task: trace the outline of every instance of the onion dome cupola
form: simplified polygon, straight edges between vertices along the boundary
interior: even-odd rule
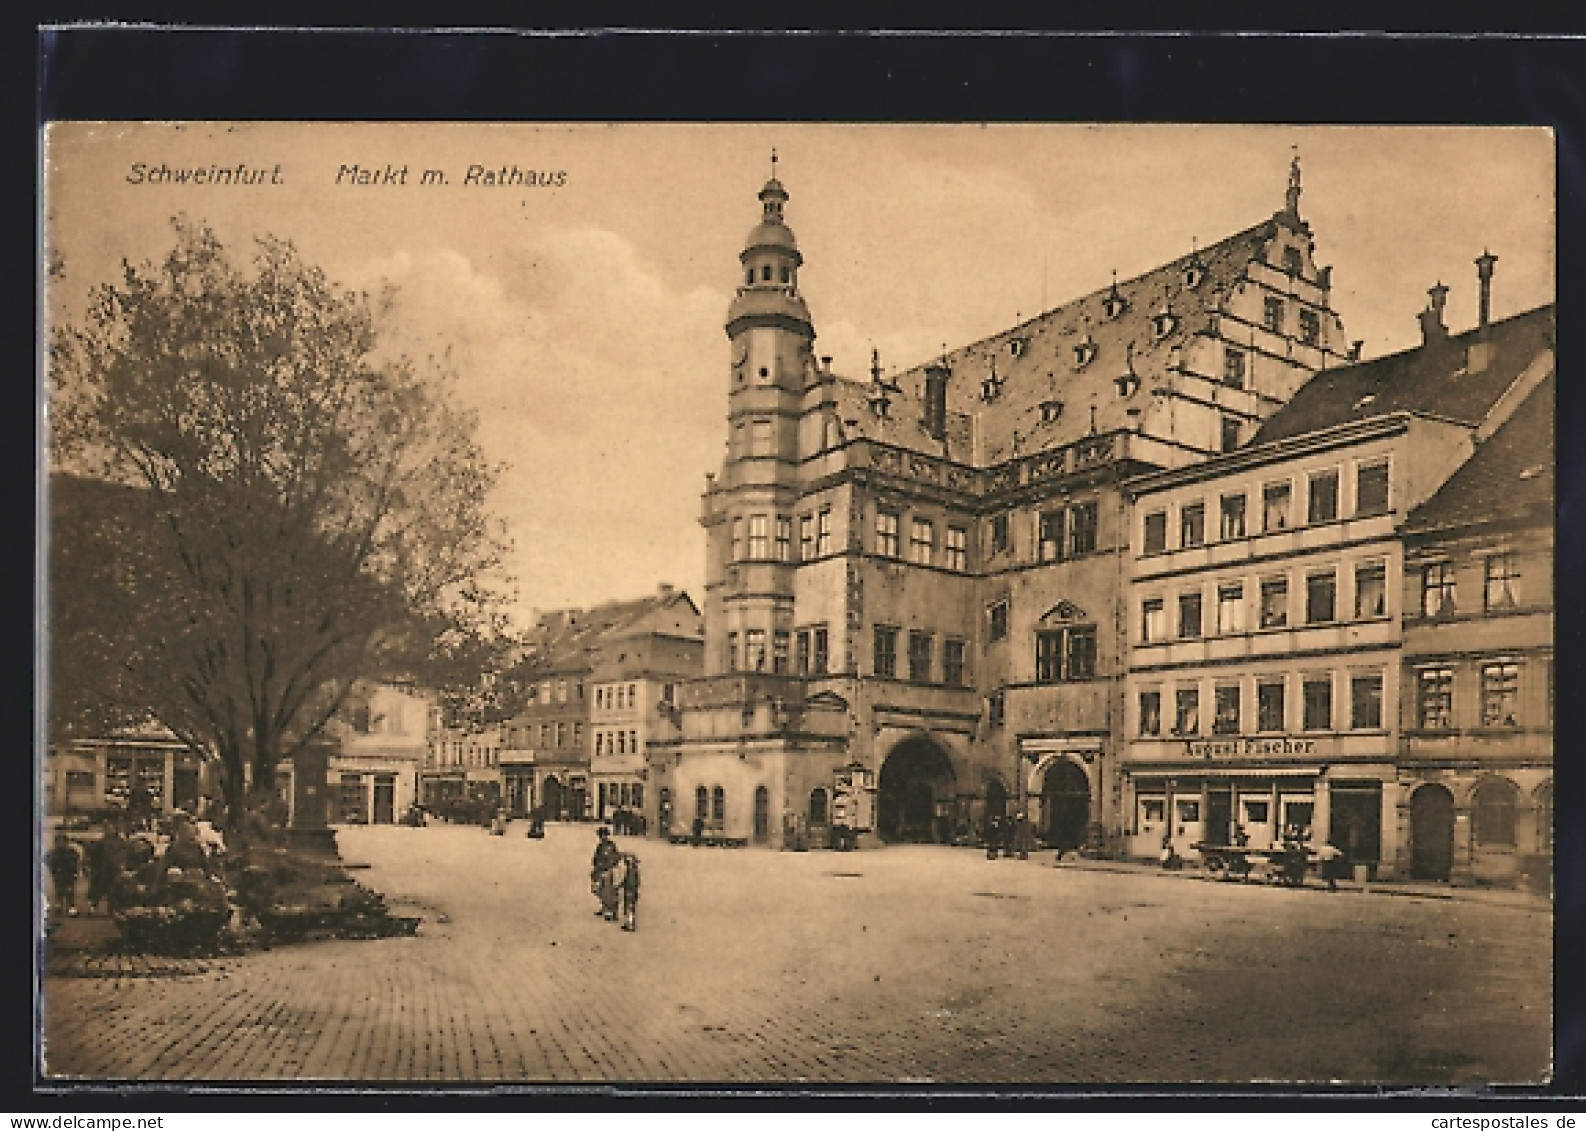
[[[760,221],[749,233],[739,257],[743,273],[728,315],[727,334],[733,337],[750,325],[777,325],[814,337],[809,312],[797,289],[797,272],[803,261],[793,233],[784,220],[784,206],[790,197],[776,175],[776,156],[773,150],[771,176],[757,195],[763,207]]]

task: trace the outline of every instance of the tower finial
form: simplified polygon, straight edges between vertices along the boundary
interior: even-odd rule
[[[1292,215],[1297,215],[1299,200],[1301,193],[1301,175],[1298,149],[1297,144],[1290,147],[1293,151],[1286,194],[1286,211]]]
[[[772,147],[770,152],[771,170],[771,179],[776,179],[776,168],[778,159],[775,147]]]

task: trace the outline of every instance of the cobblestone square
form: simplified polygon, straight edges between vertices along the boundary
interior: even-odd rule
[[[1299,1081],[1410,1084],[1541,1081],[1550,1066],[1551,911],[1544,901],[1512,893],[1288,890],[1137,869],[1054,865],[1052,855],[992,861],[969,849],[909,845],[851,853],[705,849],[619,837],[644,863],[638,932],[629,934],[600,919],[587,886],[592,827],[551,825],[544,841],[527,840],[520,822],[503,838],[469,827],[345,829],[339,839],[346,859],[371,865],[362,878],[424,924],[415,938],[317,943],[141,970],[115,965],[45,980],[46,1073],[53,1077],[148,1081],[251,1080],[396,1080],[438,1082],[837,1082],[1070,1083]]]

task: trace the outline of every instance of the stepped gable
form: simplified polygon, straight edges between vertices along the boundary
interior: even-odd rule
[[[838,379],[833,381],[848,438],[858,435],[918,451],[942,454],[942,444],[928,435],[920,422],[926,368],[944,361],[948,368],[948,455],[957,461],[985,466],[1078,441],[1092,432],[1091,406],[1095,407],[1094,431],[1107,432],[1132,426],[1127,409],[1145,406],[1152,391],[1170,384],[1179,349],[1195,335],[1210,333],[1224,298],[1244,279],[1250,261],[1260,258],[1280,219],[1276,216],[1219,242],[1180,257],[1135,278],[1108,285],[1011,328],[888,378],[893,387],[886,417],[877,417],[868,407],[874,383]],[[1130,398],[1119,397],[1116,382],[1131,372],[1140,379],[1140,389]],[[1158,336],[1152,321],[1165,307],[1176,319],[1171,331]],[[1095,345],[1094,356],[1083,366],[1077,365],[1075,347],[1087,340]],[[1001,385],[993,400],[985,399],[984,383],[994,375]],[[1106,305],[1116,294],[1125,304],[1122,312],[1110,318]],[[1193,289],[1185,278],[1192,264],[1204,270]],[[1043,404],[1061,404],[1053,420]]]
[[[1556,375],[1545,378],[1497,431],[1478,447],[1474,455],[1429,499],[1410,512],[1405,528],[1407,533],[1424,533],[1439,529],[1513,520],[1552,521],[1555,502],[1555,478]]]
[[[1555,307],[1550,304],[1447,339],[1354,365],[1318,373],[1263,424],[1251,443],[1259,444],[1397,411],[1413,412],[1476,425],[1539,354],[1555,348]],[[1470,349],[1485,342],[1492,350],[1485,364],[1472,367]]]

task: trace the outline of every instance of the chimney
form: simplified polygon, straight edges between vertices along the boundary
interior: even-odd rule
[[[1418,315],[1423,337],[1423,347],[1445,340],[1448,336],[1448,330],[1443,318],[1448,288],[1439,282],[1428,290],[1429,298],[1428,307]]]
[[[925,372],[922,424],[926,432],[938,441],[945,438],[947,384],[951,371],[945,363],[936,363],[927,366]]]
[[[673,584],[666,582],[661,582],[658,587],[658,596],[663,599],[672,597],[676,591]]]
[[[1474,261],[1478,269],[1479,293],[1478,329],[1485,331],[1490,324],[1491,310],[1491,283],[1497,256],[1491,254],[1489,250],[1484,249],[1483,254]]]

